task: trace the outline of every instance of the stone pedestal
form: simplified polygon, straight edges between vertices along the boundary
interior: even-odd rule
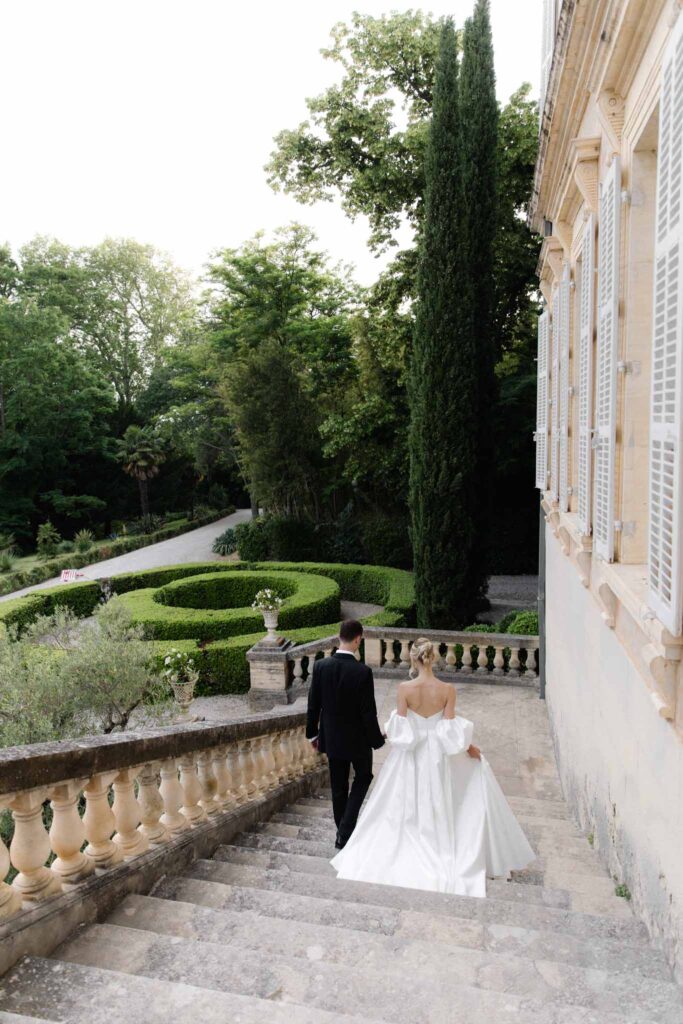
[[[290,679],[291,669],[286,652],[292,646],[292,642],[280,639],[276,644],[265,640],[258,643],[248,651],[246,656],[250,667],[250,681],[249,702],[251,706],[259,708],[270,707],[274,704],[291,703],[294,698]]]

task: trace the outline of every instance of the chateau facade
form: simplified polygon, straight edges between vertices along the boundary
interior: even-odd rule
[[[539,319],[536,481],[545,515],[546,696],[564,791],[618,884],[628,887],[635,908],[683,974],[683,475],[683,0],[544,0],[540,146],[530,218],[543,240],[538,274],[545,307]]]

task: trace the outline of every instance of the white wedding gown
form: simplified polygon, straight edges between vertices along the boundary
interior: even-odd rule
[[[486,877],[504,876],[528,865],[536,856],[514,815],[485,757],[478,760],[465,753],[472,741],[473,724],[461,716],[445,720],[442,710],[426,719],[409,709],[405,718],[393,711],[384,728],[391,748],[349,842],[332,861],[339,878],[479,897],[486,896]]]

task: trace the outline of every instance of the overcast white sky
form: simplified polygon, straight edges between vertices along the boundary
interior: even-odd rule
[[[130,236],[169,252],[178,264],[199,274],[211,250],[237,245],[260,228],[269,230],[295,219],[312,225],[332,257],[356,264],[358,279],[368,284],[378,273],[378,262],[365,250],[366,224],[347,220],[336,205],[299,206],[292,198],[271,192],[262,169],[277,131],[297,124],[306,117],[305,97],[320,93],[335,75],[335,67],[319,55],[335,22],[348,20],[355,9],[375,16],[409,6],[372,0],[266,0],[114,0],[3,0],[0,42],[4,153],[0,166],[0,238],[15,249],[38,233],[52,235],[72,245],[93,244],[108,236]],[[540,56],[541,0],[491,0],[499,99],[505,100],[524,79],[530,81],[537,96]],[[438,1],[423,7],[435,15],[452,14],[459,26],[472,10],[473,0]]]

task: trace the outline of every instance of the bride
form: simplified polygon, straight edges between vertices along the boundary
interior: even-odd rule
[[[391,749],[350,840],[332,862],[340,878],[479,897],[486,896],[486,877],[509,876],[509,871],[523,869],[536,857],[481,751],[472,744],[473,723],[455,713],[456,688],[439,680],[431,669],[438,656],[438,646],[425,639],[418,639],[411,649],[411,679],[398,686],[397,710],[392,712],[385,729]]]

